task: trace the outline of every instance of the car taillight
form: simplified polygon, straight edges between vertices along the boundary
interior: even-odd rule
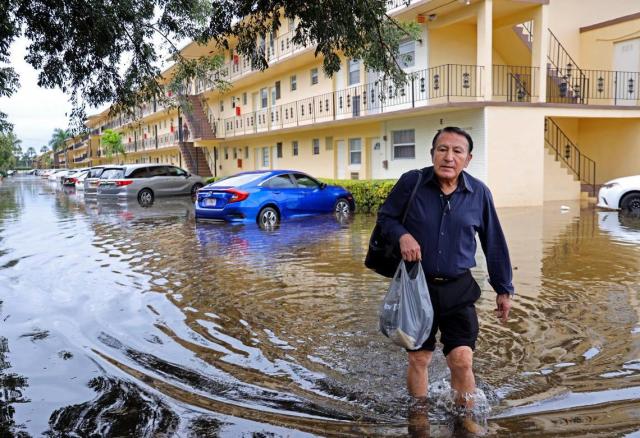
[[[240,202],[248,198],[249,194],[249,193],[242,191],[234,189],[227,189],[226,192],[231,194],[233,195],[229,198],[228,203]]]
[[[133,183],[133,180],[116,180],[115,182],[116,186],[121,187],[121,186],[125,186],[129,185]]]
[[[70,178],[70,182],[74,183],[74,184],[78,182],[77,178],[72,178],[74,177]]]

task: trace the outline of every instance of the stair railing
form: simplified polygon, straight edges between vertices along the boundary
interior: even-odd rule
[[[552,66],[549,70],[549,75],[552,81],[556,83],[558,94],[552,93],[552,87],[548,87],[548,96],[550,99],[557,98],[565,99],[571,102],[575,102],[583,104],[587,102],[589,85],[587,76],[571,56],[552,31],[549,29],[550,36],[548,58]]]
[[[595,192],[596,163],[591,159],[580,151],[578,147],[571,140],[553,120],[547,117],[545,120],[545,142],[555,153],[556,161],[562,161],[577,177],[580,182],[591,186],[593,195]]]

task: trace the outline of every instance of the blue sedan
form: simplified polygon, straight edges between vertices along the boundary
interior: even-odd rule
[[[344,188],[325,184],[302,172],[286,170],[274,170],[272,171],[260,171],[244,172],[219,180],[198,190],[195,205],[196,218],[232,221],[250,222],[255,221],[263,227],[271,227],[277,225],[282,219],[334,212],[341,215],[347,215],[356,209],[352,194]]]

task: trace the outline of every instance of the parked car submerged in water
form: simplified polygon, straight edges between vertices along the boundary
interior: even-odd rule
[[[193,195],[204,185],[202,177],[190,173],[185,170],[175,166],[162,164],[135,164],[133,165],[113,166],[105,168],[100,176],[97,193],[98,197],[133,198],[137,198],[138,202],[145,204],[151,204],[157,196]]]
[[[198,191],[195,208],[196,219],[207,219],[233,221],[257,222],[261,226],[267,227],[279,224],[281,220],[294,217],[335,212],[344,215],[355,211],[355,205],[352,194],[342,187],[327,185],[304,173],[290,170],[275,170],[271,171],[257,171],[240,173],[207,185]]]
[[[606,182],[600,189],[598,195],[598,202],[597,206],[601,208],[612,209],[618,209],[629,213],[640,214],[640,175],[619,178]]]

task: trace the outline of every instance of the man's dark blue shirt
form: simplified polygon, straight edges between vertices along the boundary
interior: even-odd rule
[[[498,218],[490,191],[482,182],[463,171],[459,176],[458,185],[448,200],[441,191],[432,166],[422,169],[423,179],[410,208],[404,226],[401,222],[405,206],[417,181],[419,171],[413,171],[403,174],[380,209],[378,215],[378,222],[382,228],[383,235],[392,242],[398,242],[403,234],[410,233],[421,246],[423,268],[427,277],[442,277],[453,278],[458,277],[476,265],[475,260],[477,232],[487,261],[490,283],[497,293],[513,293],[512,270],[506,241]]]

